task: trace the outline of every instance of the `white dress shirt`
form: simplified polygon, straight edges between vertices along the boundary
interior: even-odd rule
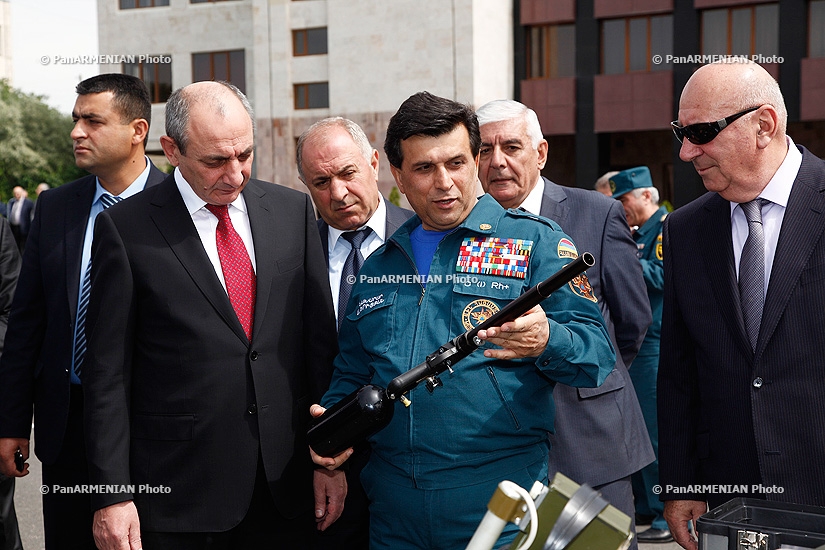
[[[335,312],[337,319],[340,284],[343,267],[347,257],[352,247],[348,241],[340,236],[345,232],[329,226],[328,233],[329,278]],[[365,260],[373,252],[383,245],[386,239],[386,217],[387,209],[383,197],[381,197],[377,209],[363,227],[370,227],[373,231],[364,241],[361,247],[361,251]]]
[[[176,184],[194,224],[209,259],[225,291],[226,285],[217,248],[216,235],[218,223],[218,218],[205,207],[207,203],[196,194],[177,168],[174,173]],[[252,234],[245,202],[242,194],[229,205],[228,211],[232,225],[243,241],[251,261],[253,270],[257,272]]]
[[[788,152],[783,162],[768,184],[757,197],[771,201],[761,208],[765,241],[765,285],[762,296],[766,295],[780,231],[793,183],[797,176],[802,162],[802,155],[791,139],[787,136]],[[746,217],[738,202],[730,202],[731,214],[732,239],[737,278],[739,271],[739,265],[743,247],[749,233]]]

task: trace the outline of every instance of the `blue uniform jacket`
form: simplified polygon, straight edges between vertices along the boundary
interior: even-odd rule
[[[658,363],[659,349],[661,333],[664,279],[664,270],[662,240],[662,229],[664,221],[668,213],[666,208],[662,206],[635,232],[633,236],[638,248],[637,254],[642,266],[643,275],[646,285],[652,313],[652,322],[647,331],[645,338],[637,356],[637,360],[641,357],[655,357],[655,362]]]
[[[600,385],[616,361],[597,303],[584,276],[554,293],[542,303],[550,324],[550,339],[541,357],[510,361],[485,359],[480,348],[441,376],[444,385],[430,394],[423,384],[409,392],[410,408],[395,403],[395,414],[388,427],[371,437],[373,452],[369,468],[378,468],[381,474],[402,485],[426,489],[461,487],[497,478],[548,459],[547,433],[553,429],[554,409],[552,391],[556,382],[582,387]],[[436,249],[425,288],[417,279],[409,233],[422,222],[416,215],[403,225],[384,246],[372,254],[362,267],[339,334],[340,355],[336,358],[332,383],[321,404],[328,407],[368,382],[384,387],[396,376],[420,363],[441,345],[463,333],[531,287],[555,273],[577,254],[573,244],[556,223],[521,211],[503,209],[491,196],[483,196],[465,221],[445,237]],[[463,272],[456,267],[465,239],[478,237],[489,245],[509,239],[522,239],[521,248],[531,246],[525,277]]]

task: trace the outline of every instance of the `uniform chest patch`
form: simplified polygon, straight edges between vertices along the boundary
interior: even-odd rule
[[[464,238],[460,248],[456,268],[456,272],[512,277],[524,279],[526,275],[533,241],[520,239],[503,239],[491,237]]]
[[[476,299],[465,307],[462,313],[462,324],[467,331],[471,330],[488,319],[500,310],[497,304],[487,299]]]
[[[662,261],[663,259],[663,242],[662,235],[660,234],[657,239],[656,247],[655,252],[657,260]]]

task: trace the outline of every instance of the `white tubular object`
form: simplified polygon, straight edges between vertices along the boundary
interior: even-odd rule
[[[465,550],[492,550],[508,522],[513,522],[520,514],[522,505],[526,505],[531,518],[529,535],[517,550],[523,550],[530,547],[536,536],[538,525],[538,519],[535,504],[529,493],[523,488],[508,480],[501,481],[488,504],[488,510]]]

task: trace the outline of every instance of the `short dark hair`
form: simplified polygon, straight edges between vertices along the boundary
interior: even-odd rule
[[[471,151],[474,158],[479,154],[481,140],[478,122],[475,112],[471,107],[424,91],[414,94],[404,101],[389,122],[384,145],[384,151],[391,165],[400,169],[403,163],[402,141],[417,135],[436,137],[452,132],[458,124],[463,124],[468,131]]]
[[[115,73],[109,73],[90,77],[76,85],[76,94],[83,95],[108,92],[112,92],[114,108],[121,114],[121,121],[127,124],[136,119],[144,119],[151,125],[151,101],[147,87],[141,79],[130,75]]]

